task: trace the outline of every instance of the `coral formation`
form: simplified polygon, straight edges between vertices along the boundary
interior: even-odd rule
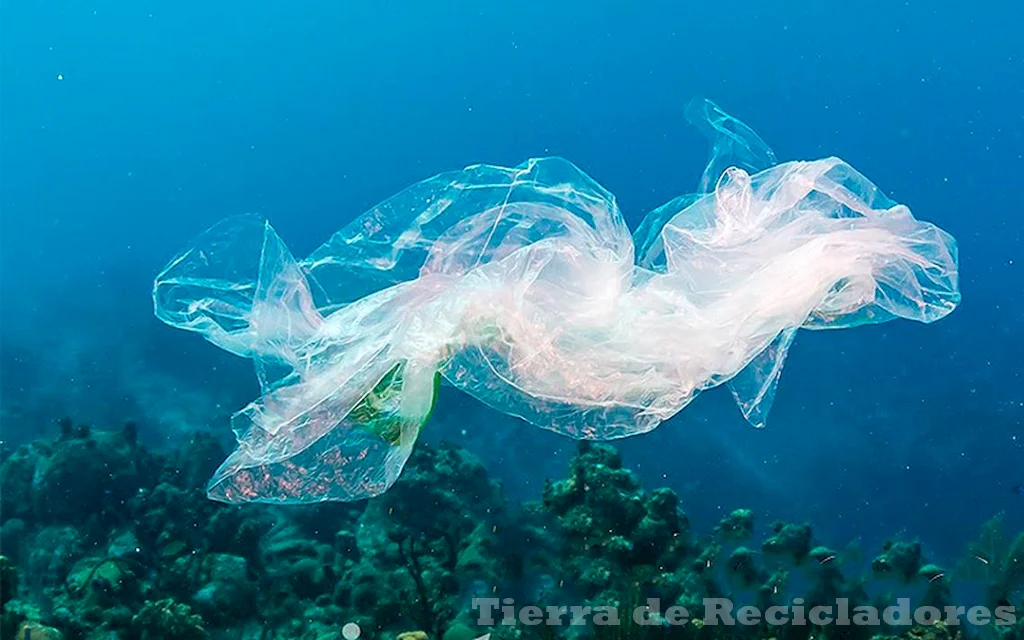
[[[488,631],[505,640],[570,636],[640,639],[671,636],[709,640],[724,631],[702,621],[704,598],[723,597],[760,607],[801,602],[810,607],[846,599],[851,608],[863,604],[887,605],[899,597],[911,597],[916,604],[940,607],[955,604],[959,579],[981,581],[988,606],[1022,606],[1024,535],[1005,535],[999,518],[988,523],[956,576],[930,561],[922,541],[894,539],[865,567],[853,545],[839,552],[819,541],[810,523],[778,523],[758,535],[752,509],[733,509],[706,536],[695,533],[672,489],[645,489],[611,445],[582,442],[565,478],[547,482],[540,500],[511,506],[481,461],[452,445],[418,446],[399,482],[385,495],[367,502],[292,508],[261,505],[232,506],[206,500],[201,483],[223,454],[214,438],[198,435],[171,454],[155,453],[138,444],[134,425],[110,432],[76,427],[66,420],[57,439],[30,444],[7,455],[0,467],[4,520],[0,529],[0,637],[82,640],[137,640],[219,638],[342,639],[342,624],[356,623],[363,637],[409,640],[471,640]],[[614,628],[596,624],[529,627],[500,624],[482,631],[474,599],[500,597],[540,606],[569,602],[631,610],[657,597],[662,610],[644,609],[645,625],[629,619]],[[903,637],[915,640],[948,640],[975,633],[971,628],[925,627],[771,627],[761,623],[731,632],[760,639]],[[665,608],[684,605],[694,619],[682,626],[666,625]],[[1024,638],[1021,622],[996,629],[1001,640]]]

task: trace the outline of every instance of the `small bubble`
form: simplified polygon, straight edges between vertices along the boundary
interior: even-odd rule
[[[359,638],[361,634],[361,630],[358,624],[350,622],[344,625],[341,630],[343,638],[346,640],[355,640]]]

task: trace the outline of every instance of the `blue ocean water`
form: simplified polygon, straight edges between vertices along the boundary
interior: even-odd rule
[[[706,144],[683,120],[683,107],[693,96],[707,96],[755,128],[783,160],[841,156],[920,217],[948,229],[960,243],[963,303],[949,318],[930,326],[899,322],[844,332],[800,333],[789,358],[768,429],[745,426],[725,391],[710,392],[654,433],[619,442],[626,460],[652,486],[673,486],[692,520],[709,524],[734,507],[750,506],[762,520],[810,518],[824,538],[874,543],[905,529],[939,557],[957,556],[984,520],[1003,510],[1012,531],[1024,528],[1024,499],[1012,489],[1024,481],[1024,332],[1024,229],[1018,177],[1024,165],[1024,48],[1016,32],[1024,7],[1007,1],[981,9],[953,3],[785,3],[718,6],[687,3],[305,3],[177,3],[96,1],[61,4],[10,3],[4,7],[0,101],[3,440],[17,443],[49,433],[54,415],[66,413],[101,424],[139,418],[145,440],[172,445],[195,427],[227,431],[225,417],[253,397],[257,387],[249,365],[153,319],[150,287],[157,270],[194,235],[227,215],[254,211],[267,216],[299,256],[361,212],[418,179],[476,162],[514,165],[531,156],[560,155],[570,159],[615,193],[629,221],[690,188],[705,162]],[[465,397],[446,393],[427,438],[451,438],[483,456],[513,495],[534,496],[545,478],[562,473],[572,442],[494,414]]]

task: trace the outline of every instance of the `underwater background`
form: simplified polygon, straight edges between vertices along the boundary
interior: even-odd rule
[[[723,390],[710,391],[652,433],[615,442],[623,464],[646,489],[671,488],[694,531],[709,531],[736,509],[751,508],[764,531],[772,520],[813,523],[816,538],[838,548],[856,540],[869,557],[895,535],[919,540],[930,561],[953,567],[987,520],[1001,513],[1010,537],[1024,529],[1024,231],[1020,177],[1024,167],[1024,5],[1012,1],[975,5],[947,2],[776,3],[462,2],[161,3],[98,1],[56,3],[9,2],[3,6],[0,82],[0,278],[0,432],[6,457],[32,441],[61,442],[61,417],[119,434],[129,420],[140,444],[156,452],[186,451],[198,431],[230,447],[229,416],[259,393],[251,364],[157,321],[152,314],[152,277],[196,234],[228,215],[253,211],[267,216],[297,255],[304,255],[358,214],[419,179],[476,162],[514,165],[531,156],[566,156],[615,194],[631,226],[653,207],[691,189],[706,160],[706,143],[683,119],[683,108],[694,96],[706,96],[755,129],[783,160],[840,156],[920,217],[948,230],[959,242],[963,303],[934,326],[901,321],[842,332],[800,332],[790,354],[767,429],[751,429]],[[512,504],[541,499],[547,481],[567,477],[578,444],[494,412],[446,388],[422,441],[449,444],[478,459]],[[34,506],[17,517],[32,529]]]

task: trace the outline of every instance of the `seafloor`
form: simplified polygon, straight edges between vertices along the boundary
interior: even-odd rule
[[[880,549],[861,551],[846,541],[817,540],[812,523],[756,523],[756,508],[733,511],[710,531],[693,531],[671,488],[644,489],[610,445],[582,444],[564,478],[548,482],[540,501],[511,506],[478,458],[457,447],[419,445],[401,478],[386,494],[368,502],[311,506],[224,505],[206,499],[202,486],[226,454],[213,437],[198,434],[173,453],[155,452],[139,444],[135,425],[103,432],[63,420],[57,437],[5,452],[0,474],[0,599],[2,639],[337,639],[470,640],[490,632],[495,638],[704,639],[735,637],[788,640],[871,637],[1024,639],[1024,623],[971,625],[964,615],[935,624],[820,625],[786,624],[711,625],[704,621],[706,598],[728,598],[738,606],[835,604],[888,606],[908,597],[912,606],[1023,607],[1024,534],[1005,535],[998,516],[986,525],[958,568],[930,564],[921,543],[910,535],[894,539]],[[524,624],[520,613],[529,605],[593,607],[594,612],[620,611],[616,626],[609,617],[560,618],[560,624]],[[483,625],[473,598],[512,604],[518,623]],[[676,625],[649,611],[638,625],[629,613],[651,597],[663,608],[683,605],[692,617]]]

